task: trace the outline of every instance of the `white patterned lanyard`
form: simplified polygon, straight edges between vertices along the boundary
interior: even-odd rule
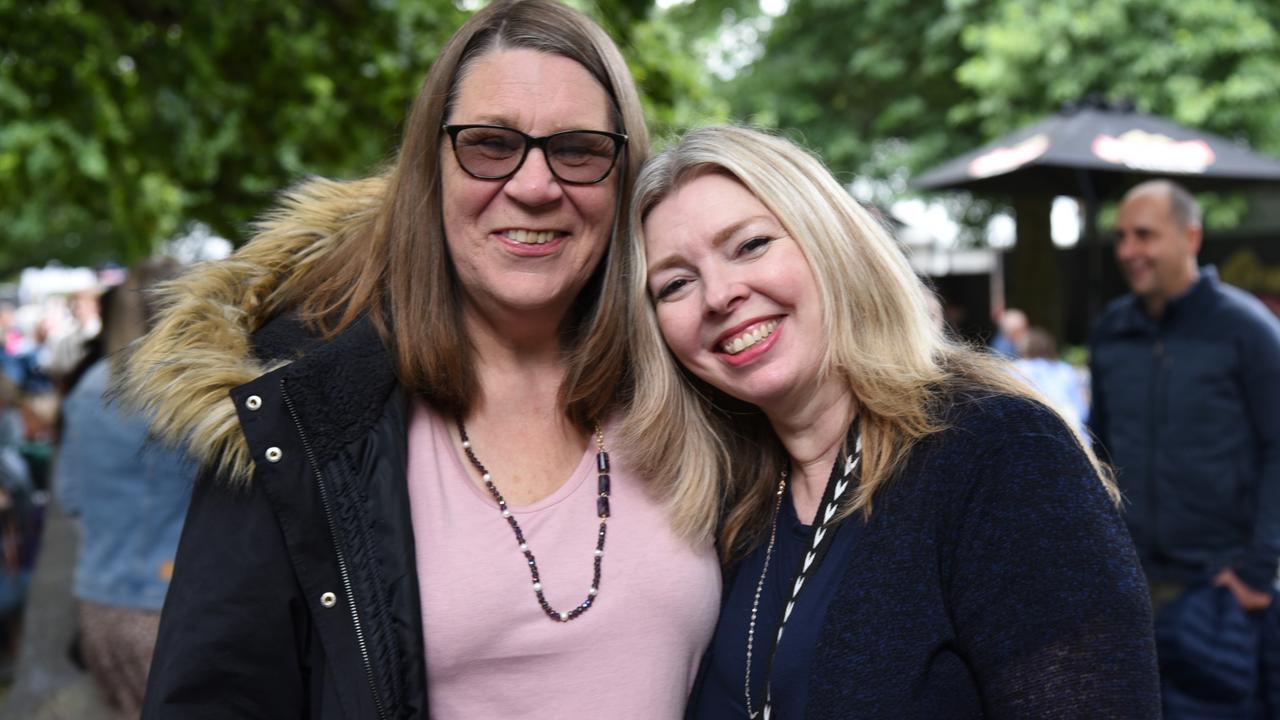
[[[744,690],[746,710],[749,718],[771,720],[772,710],[771,681],[778,646],[789,618],[805,582],[816,573],[831,546],[838,521],[834,521],[845,493],[853,483],[854,472],[861,463],[861,437],[856,424],[849,430],[854,439],[854,452],[845,457],[843,473],[837,473],[840,467],[839,458],[833,466],[814,524],[808,550],[805,554],[773,640],[764,686],[765,700],[761,710],[753,711],[750,690],[752,655],[758,608],[776,539],[779,512],[787,479],[785,470],[778,487],[770,539],[760,577],[757,583],[752,605],[748,631]]]

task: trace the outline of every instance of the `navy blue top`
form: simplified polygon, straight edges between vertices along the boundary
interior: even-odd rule
[[[823,611],[810,608],[788,621],[783,650],[805,615],[817,620],[816,641],[805,640],[807,670],[773,681],[779,702],[802,703],[803,712],[775,711],[782,720],[881,718],[886,720],[1049,719],[1105,718],[1154,719],[1161,715],[1149,597],[1131,540],[1118,511],[1069,428],[1048,408],[1027,399],[989,395],[959,395],[938,411],[946,429],[918,442],[903,469],[876,495],[869,518],[856,535],[856,551],[825,561],[837,584]],[[745,625],[728,614],[723,632],[730,646],[729,661],[720,661],[716,636],[707,669],[693,695],[699,702],[716,694],[703,686],[721,683],[735,703],[742,690]],[[759,565],[725,574],[754,590]]]
[[[771,683],[775,718],[803,718],[810,667],[820,635],[822,620],[838,587],[842,569],[847,566],[863,523],[860,513],[840,522],[821,566],[806,582],[778,645]],[[694,718],[712,720],[745,716],[744,687],[747,637],[752,603],[768,546],[763,544],[745,558],[726,590],[727,596],[709,651],[708,676],[692,700]],[[812,526],[800,523],[788,488],[779,512],[778,533],[770,566],[761,594],[752,655],[752,710],[761,709],[771,647],[783,609],[791,596],[792,586],[812,537]]]

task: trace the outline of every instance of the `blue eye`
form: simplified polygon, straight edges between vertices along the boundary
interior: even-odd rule
[[[658,290],[654,299],[660,301],[669,297],[680,290],[687,285],[689,281],[685,279],[675,279],[668,283]]]

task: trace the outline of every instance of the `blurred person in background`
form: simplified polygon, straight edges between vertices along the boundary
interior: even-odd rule
[[[1020,357],[1013,361],[1014,366],[1049,403],[1054,409],[1058,411],[1081,438],[1087,438],[1086,423],[1089,411],[1088,395],[1079,370],[1059,358],[1056,341],[1044,327],[1032,326],[1027,332],[1019,352]]]
[[[49,469],[53,443],[55,442],[61,396],[55,381],[46,373],[42,363],[49,353],[48,341],[53,330],[61,325],[61,319],[66,310],[60,297],[40,304],[31,304],[20,307],[24,328],[29,334],[27,350],[17,357],[19,384],[22,394],[21,405],[23,436],[22,452],[32,470],[33,483],[38,490],[47,491],[49,486]]]
[[[21,378],[13,365],[18,357],[26,350],[26,340],[17,323],[17,306],[12,300],[0,300],[0,359],[3,359],[3,370],[5,374],[16,382],[20,382]]]
[[[990,348],[998,354],[1010,359],[1016,359],[1019,355],[1019,348],[1024,341],[1029,325],[1027,315],[1022,311],[1015,308],[1010,308],[1001,312],[997,320],[997,331],[990,343]]]
[[[22,391],[41,386],[41,374],[37,366],[36,357],[37,345],[24,330],[19,315],[18,305],[10,300],[0,300],[0,336],[3,340],[3,350],[0,354],[0,363],[4,374],[12,380]]]
[[[0,340],[3,344],[3,352],[10,356],[16,355],[23,350],[23,345],[25,341],[20,329],[17,325],[17,306],[12,300],[0,300]]]
[[[1158,180],[1139,184],[1126,194],[1117,214],[1115,255],[1132,292],[1110,303],[1096,324],[1091,347],[1093,402],[1090,426],[1115,467],[1118,483],[1126,498],[1126,519],[1146,571],[1158,628],[1167,717],[1204,717],[1209,712],[1247,713],[1259,684],[1253,674],[1261,663],[1256,635],[1232,647],[1224,626],[1247,628],[1258,622],[1258,614],[1275,607],[1273,586],[1280,560],[1280,322],[1256,297],[1220,281],[1214,268],[1196,264],[1203,234],[1199,205],[1186,189],[1170,181]],[[1199,674],[1167,672],[1175,668],[1241,668],[1239,697],[1222,695],[1223,677],[1207,684]]]
[[[152,312],[145,289],[177,274],[178,266],[171,260],[155,260],[132,268],[124,285],[114,287],[104,297],[104,325],[100,342],[90,343],[88,364],[62,405],[62,440],[54,467],[54,492],[68,514],[79,519],[80,543],[74,575],[74,593],[79,602],[80,652],[104,697],[123,719],[139,717],[150,660],[197,467],[180,450],[164,446],[149,435],[147,418],[109,401],[106,393],[126,345],[145,334]]]
[[[70,389],[69,377],[85,356],[87,345],[100,333],[101,323],[98,289],[76,292],[68,298],[68,315],[46,342],[47,351],[43,357],[42,368],[54,381],[56,386],[64,393]]]
[[[29,486],[30,482],[28,469],[18,450],[23,437],[22,415],[19,409],[20,401],[20,392],[16,384],[9,378],[0,378],[0,485],[9,488]]]
[[[710,540],[717,503],[695,488],[646,482],[613,438],[627,376],[626,254],[617,247],[634,177],[649,150],[639,96],[621,53],[596,22],[558,2],[499,0],[473,15],[451,38],[432,65],[409,116],[396,160],[387,173],[355,182],[312,181],[288,193],[252,241],[227,260],[208,263],[167,288],[164,318],[132,355],[128,393],[156,411],[158,433],[188,442],[208,470],[196,484],[160,629],[145,708],[146,718],[240,717],[285,718],[680,718],[715,620],[721,579]]]
[[[32,481],[29,469],[19,450],[23,437],[22,417],[19,410],[20,394],[18,387],[9,377],[0,375],[0,681],[6,678],[14,656],[19,617],[30,575],[30,549],[25,544],[30,540],[28,512]]]

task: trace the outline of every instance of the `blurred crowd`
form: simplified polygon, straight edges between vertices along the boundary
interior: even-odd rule
[[[0,621],[0,682],[12,677],[24,603],[38,551],[50,499],[55,497],[62,511],[74,518],[79,540],[71,592],[76,602],[75,639],[67,650],[75,663],[92,675],[107,703],[124,717],[137,717],[154,639],[195,470],[182,453],[152,441],[145,418],[113,401],[111,378],[126,346],[146,332],[153,314],[148,287],[178,274],[178,262],[161,258],[134,266],[127,273],[108,268],[91,288],[17,301],[0,299],[0,331],[4,340],[0,378]]]
[[[0,672],[9,673],[15,651],[19,612],[35,559],[45,507],[49,499],[51,454],[58,437],[59,398],[75,383],[84,370],[102,326],[99,301],[103,287],[95,287],[64,295],[28,298],[22,303],[16,297],[0,298],[0,424],[0,568]],[[103,274],[109,282],[114,273]]]
[[[1074,366],[1062,359],[1055,337],[1046,328],[1030,325],[1028,317],[1022,310],[1010,308],[1000,313],[997,319],[996,331],[990,343],[991,350],[1011,360],[1015,371],[1035,389],[1049,405],[1055,409],[1082,438],[1088,439],[1087,425],[1090,409],[1090,376],[1087,368]]]

